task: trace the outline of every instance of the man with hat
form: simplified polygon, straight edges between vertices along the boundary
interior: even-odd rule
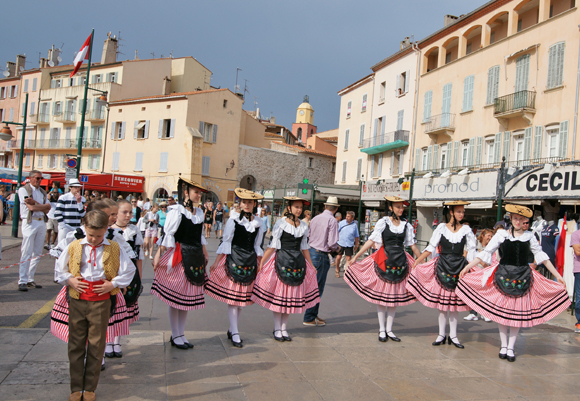
[[[325,208],[324,212],[318,215],[311,220],[310,226],[309,243],[310,247],[309,251],[312,262],[317,271],[317,278],[320,297],[322,297],[326,281],[327,274],[330,267],[329,252],[339,249],[338,242],[339,238],[338,223],[334,216],[339,206],[337,197],[330,196],[325,203]],[[319,304],[316,305],[306,310],[303,321],[304,326],[325,326],[325,320],[318,317]]]
[[[81,184],[78,179],[69,179],[68,187],[69,185],[70,192],[60,196],[57,202],[54,216],[58,223],[58,242],[65,238],[68,232],[72,231],[81,226],[81,220],[85,215],[84,204],[86,200],[81,195],[82,184]]]

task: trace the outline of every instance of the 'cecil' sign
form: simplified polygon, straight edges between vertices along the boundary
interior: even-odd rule
[[[515,177],[506,184],[505,199],[511,199],[523,198],[526,199],[536,198],[547,199],[580,198],[580,168],[577,166],[560,166],[548,172],[542,169],[525,173]]]
[[[404,191],[398,183],[398,180],[394,179],[389,180],[380,180],[379,179],[380,183],[372,181],[367,182],[363,184],[362,189],[362,200],[366,201],[373,200],[384,200],[384,196],[397,196],[407,200],[409,196],[408,191]]]
[[[485,200],[492,200],[496,198],[497,176],[497,171],[474,173],[462,176],[458,175],[454,175],[446,178],[416,178],[414,182],[414,200],[451,200],[455,199],[468,200],[474,200],[478,199]]]

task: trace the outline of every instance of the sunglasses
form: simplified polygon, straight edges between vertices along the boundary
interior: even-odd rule
[[[138,203],[136,201],[132,201],[131,203]]]
[[[160,207],[163,209],[164,209],[168,208],[165,206]]]

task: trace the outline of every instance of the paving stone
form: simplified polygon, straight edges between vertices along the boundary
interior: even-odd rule
[[[463,400],[481,400],[496,399],[500,400],[507,399],[516,399],[521,398],[519,394],[507,388],[484,377],[465,377],[460,379],[454,378],[435,378],[433,381],[437,383],[438,387],[455,394],[455,398]]]
[[[57,384],[35,385],[26,384],[16,385],[6,385],[3,383],[0,387],[0,399],[3,401],[60,401],[67,400],[70,394],[70,384]]]
[[[264,400],[287,401],[294,401],[298,400],[305,401],[319,401],[323,399],[310,382],[306,382],[262,382],[254,382],[252,383],[244,383],[242,384],[244,392],[249,400]]]
[[[308,381],[352,381],[361,380],[365,381],[369,379],[356,367],[346,361],[344,362],[295,362],[296,366]]]
[[[4,328],[0,330],[0,344],[5,345],[12,344],[21,345],[25,344],[30,345],[34,345],[46,334],[47,330],[43,329],[6,329]]]
[[[234,400],[245,401],[253,398],[247,398],[242,387],[242,385],[233,383],[208,383],[184,382],[184,383],[168,385],[167,389],[168,399],[178,401],[195,399],[196,401],[215,400]]]
[[[270,382],[289,381],[293,382],[298,381],[308,381],[293,362],[269,362],[247,363],[238,363],[234,362],[232,366],[237,375],[239,381],[243,383],[254,382]]]
[[[382,388],[393,398],[399,400],[454,400],[456,396],[445,388],[441,388],[437,383],[432,380],[426,379],[396,379],[392,380],[380,380],[375,383]]]
[[[314,361],[319,362],[342,362],[346,360],[341,354],[332,348],[320,347],[310,348],[312,347],[291,347],[287,348],[281,347],[290,360],[296,362]]]
[[[203,383],[239,383],[237,375],[238,371],[232,364],[211,364],[185,363],[175,363],[167,366],[166,371],[166,378],[168,385],[192,382]]]
[[[314,381],[311,384],[324,400],[339,401],[365,400],[366,401],[384,401],[395,400],[395,398],[391,397],[385,390],[371,381],[344,382]]]
[[[26,355],[23,360],[29,362],[68,362],[68,344],[63,342],[59,340],[59,343],[54,343],[40,342],[31,349]]]
[[[106,369],[102,372],[99,380],[103,383],[135,384],[162,385],[166,383],[165,372],[165,364],[162,360],[160,363],[141,363],[123,362],[118,358],[106,360]]]
[[[352,362],[363,374],[367,375],[370,379],[375,381],[397,379],[420,378],[426,378],[425,374],[421,371],[416,369],[410,365],[409,361],[403,361],[396,359],[397,360],[379,361],[374,361]]]
[[[97,400],[133,401],[150,401],[167,400],[167,391],[165,385],[159,386],[155,385],[145,386],[137,384],[125,384],[121,383],[117,384],[108,383],[101,381],[100,382],[95,393]]]
[[[29,385],[52,384],[70,383],[69,370],[69,362],[53,362],[49,363],[29,362],[23,362],[18,365],[2,383],[2,386],[7,385],[20,385],[25,384]]]
[[[475,377],[479,377],[482,375],[475,371],[466,367],[458,361],[447,359],[442,359],[430,360],[427,359],[419,361],[412,361],[408,363],[411,368],[421,372],[425,376],[432,379],[443,378],[454,378]]]

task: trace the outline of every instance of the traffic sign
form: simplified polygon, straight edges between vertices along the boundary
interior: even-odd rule
[[[66,163],[69,168],[76,168],[77,166],[77,160],[73,158],[69,159],[68,159]]]
[[[86,176],[80,176],[80,182],[87,183],[88,181],[88,176],[84,175]]]
[[[69,179],[76,178],[77,171],[76,168],[74,168],[66,167],[65,174],[65,178],[68,184]]]

